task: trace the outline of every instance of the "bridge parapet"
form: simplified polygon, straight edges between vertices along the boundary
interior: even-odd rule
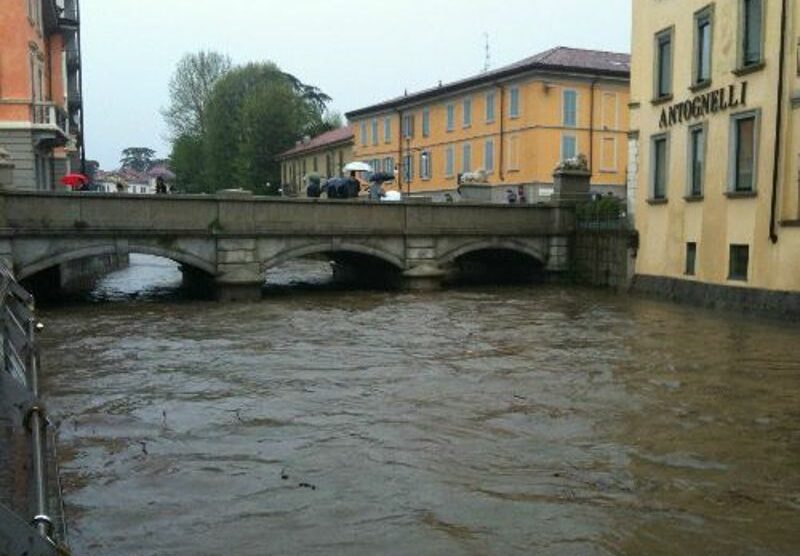
[[[294,233],[364,234],[369,233],[394,234],[458,234],[487,233],[516,235],[530,233],[555,234],[566,233],[574,229],[574,213],[570,208],[553,205],[522,205],[518,206],[463,204],[399,203],[289,199],[261,197],[228,198],[207,195],[153,196],[87,193],[68,193],[6,192],[0,195],[0,228],[30,231],[64,231],[85,232],[128,231],[165,233],[173,231],[215,234]]]

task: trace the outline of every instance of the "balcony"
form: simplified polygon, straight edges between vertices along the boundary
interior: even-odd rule
[[[80,13],[76,0],[65,1],[63,7],[60,7],[59,23],[61,27],[78,29],[80,22]]]
[[[69,125],[66,111],[60,107],[51,102],[36,102],[31,104],[31,120],[34,137],[38,144],[45,144],[52,147],[65,145],[69,137]]]

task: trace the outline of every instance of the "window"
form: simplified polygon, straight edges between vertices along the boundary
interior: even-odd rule
[[[732,116],[732,126],[730,150],[730,182],[729,189],[733,192],[754,192],[756,188],[756,180],[757,144],[756,140],[757,126],[757,113],[750,112]]]
[[[430,133],[430,114],[429,109],[424,109],[422,113],[422,133],[423,137],[429,137]]]
[[[616,137],[603,137],[601,141],[601,170],[607,172],[615,172],[617,169],[617,146]]]
[[[391,135],[392,121],[391,117],[384,117],[384,143],[391,143]]]
[[[403,175],[405,183],[411,183],[413,176],[413,157],[410,155],[404,155],[403,160]]]
[[[763,0],[742,0],[741,15],[742,20],[741,27],[741,66],[744,68],[755,66],[761,64],[763,57]]]
[[[519,87],[512,87],[509,91],[509,118],[515,118],[519,117],[520,112],[520,108]]]
[[[672,39],[673,31],[671,28],[656,35],[655,78],[655,98],[660,99],[671,96],[672,92]]]
[[[493,172],[494,168],[494,139],[487,139],[484,144],[484,170],[489,173]]]
[[[413,138],[414,134],[414,114],[403,115],[403,122],[402,120],[403,130],[403,138]]]
[[[393,174],[394,170],[394,161],[392,157],[386,157],[383,161],[383,172],[389,174]]]
[[[454,149],[452,146],[448,146],[445,152],[445,164],[444,173],[446,177],[452,177],[454,173],[455,159],[454,153]]]
[[[312,163],[313,168],[313,172],[318,172],[318,157],[314,156],[316,157],[313,157],[313,165]]]
[[[575,135],[569,134],[562,134],[561,145],[561,160],[574,159],[577,155],[577,140]]]
[[[431,157],[429,151],[422,151],[420,155],[420,179],[426,180],[431,178]]]
[[[487,123],[493,122],[495,118],[495,92],[491,92],[486,94],[485,101],[486,105],[485,118]]]
[[[362,122],[360,125],[360,133],[361,145],[366,147],[367,143],[367,126],[366,122]]]
[[[472,102],[471,98],[463,100],[463,127],[467,128],[471,126],[472,116]]]
[[[378,145],[379,140],[378,137],[378,121],[377,119],[373,119],[371,123],[371,131],[372,145]]]
[[[686,247],[685,275],[690,276],[694,276],[696,272],[696,266],[697,244],[694,242],[687,242]]]
[[[449,133],[454,130],[455,110],[455,106],[452,104],[448,104],[446,107],[446,129]]]
[[[747,281],[748,277],[749,257],[749,245],[738,245],[732,244],[730,245],[729,264],[729,280],[734,280]]]
[[[688,193],[690,197],[699,197],[703,196],[704,171],[705,167],[705,129],[703,125],[698,125],[689,129],[689,184]]]
[[[563,93],[563,125],[566,127],[577,127],[577,92],[573,90],[565,90]]]
[[[711,81],[712,37],[712,32],[713,10],[711,5],[700,11],[695,14],[694,72],[693,85],[698,86],[706,84]]]
[[[666,135],[661,135],[653,138],[652,143],[652,155],[651,162],[652,168],[651,172],[652,176],[651,180],[652,186],[652,199],[659,200],[666,199],[668,171],[668,143]]]
[[[508,150],[508,170],[513,171],[519,170],[519,135],[514,135],[509,137]]]
[[[463,145],[462,152],[462,172],[466,173],[471,171],[471,144],[467,143]]]
[[[602,95],[602,125],[607,129],[614,129],[618,128],[618,97],[616,93],[610,92],[604,92]]]

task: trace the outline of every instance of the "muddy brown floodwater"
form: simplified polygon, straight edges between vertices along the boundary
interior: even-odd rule
[[[76,555],[547,555],[652,554],[787,555],[800,553],[800,326],[616,296],[599,291],[548,286],[456,289],[433,294],[345,291],[324,287],[327,270],[309,262],[277,271],[270,279],[287,284],[256,304],[221,304],[181,300],[175,293],[178,269],[162,259],[137,257],[134,266],[103,281],[88,300],[43,310],[43,387],[53,419],[60,421],[60,450],[72,544]],[[292,285],[293,272],[320,286]]]

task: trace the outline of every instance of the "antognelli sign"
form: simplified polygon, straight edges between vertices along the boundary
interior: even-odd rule
[[[677,124],[687,123],[716,113],[721,112],[741,106],[746,106],[747,100],[747,82],[743,81],[737,85],[732,85],[695,96],[693,99],[671,105],[663,109],[659,122],[659,129],[665,129]]]

